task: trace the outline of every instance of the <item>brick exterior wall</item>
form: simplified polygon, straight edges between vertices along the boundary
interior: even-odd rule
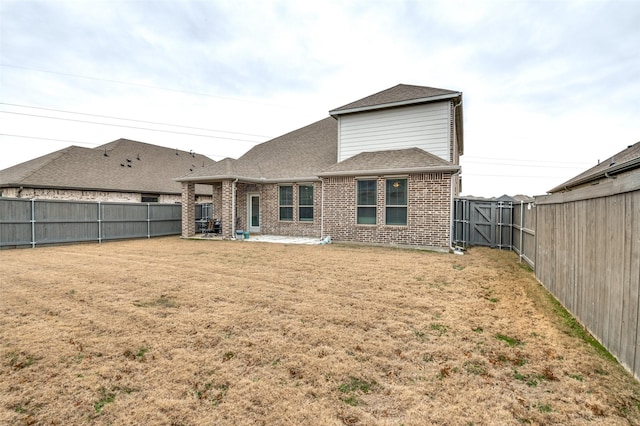
[[[183,182],[182,185],[182,196],[181,200],[182,206],[182,237],[186,239],[195,235],[195,184]]]
[[[324,189],[324,236],[329,235],[335,240],[377,244],[403,245],[445,249],[449,248],[450,224],[450,197],[451,173],[427,173],[423,174],[412,174],[407,177],[408,185],[407,226],[385,226],[385,176],[377,176],[377,223],[373,225],[356,225],[356,179],[352,177],[333,177],[323,179]]]
[[[298,216],[298,186],[303,183],[284,184],[293,186],[293,221],[279,221],[279,184],[262,184],[236,183],[236,202],[235,207],[236,229],[243,230],[248,230],[248,213],[247,208],[248,194],[253,193],[260,194],[260,234],[291,236],[320,237],[321,217],[321,186],[319,182],[314,182],[314,221],[300,221]],[[216,202],[216,196],[214,190],[214,207]]]

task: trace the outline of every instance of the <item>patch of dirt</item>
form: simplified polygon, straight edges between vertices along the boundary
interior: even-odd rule
[[[197,241],[172,238],[0,251],[0,424],[259,424],[387,425],[414,424],[640,424],[640,385],[621,367],[569,332],[532,274],[509,252],[476,248],[463,256],[388,248],[340,245],[312,246],[224,241]]]

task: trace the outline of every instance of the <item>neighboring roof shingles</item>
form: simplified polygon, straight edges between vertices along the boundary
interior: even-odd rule
[[[453,164],[421,149],[417,148],[408,148],[410,149],[391,150],[372,152],[364,152],[351,157],[328,168],[318,175],[320,176],[343,175],[351,175],[377,173],[425,172],[446,171],[456,171],[461,168]]]
[[[329,117],[304,127],[258,145],[254,147],[237,160],[226,159],[205,168],[199,168],[187,175],[178,179],[178,181],[210,181],[234,178],[261,181],[282,181],[294,179],[316,179],[317,174],[324,169],[336,163],[337,154],[337,123],[335,119]]]
[[[161,193],[181,193],[181,184],[173,180],[177,176],[181,176],[193,170],[215,162],[206,156],[125,139],[120,139],[92,149],[72,146],[0,171],[0,186],[5,187],[23,186],[28,187],[97,190],[125,192]],[[195,191],[200,194],[210,194],[212,190],[199,186]]]
[[[603,161],[582,173],[548,191],[550,193],[561,192],[606,177],[605,174],[614,173],[618,173],[622,170],[640,167],[640,141],[627,147],[626,149]]]
[[[422,100],[427,101],[428,98],[437,98],[445,96],[449,96],[454,97],[460,95],[460,92],[450,90],[421,86],[400,84],[398,85],[361,99],[330,111],[330,115],[337,115],[343,112],[356,109],[366,109],[372,107],[378,107],[389,104],[401,103],[405,103],[416,100]]]

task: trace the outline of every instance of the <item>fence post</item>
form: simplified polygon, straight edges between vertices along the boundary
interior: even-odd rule
[[[102,234],[101,207],[101,203],[99,200],[97,203],[97,213],[98,233],[98,242],[101,243],[102,239]]]
[[[151,216],[150,209],[150,203],[147,203],[147,238],[150,239],[151,233],[150,226],[151,228],[151,221],[150,214]]]
[[[519,262],[522,263],[523,253],[524,244],[523,243],[523,219],[524,211],[523,206],[524,202],[525,201],[521,200],[520,204],[520,238],[519,243],[520,241],[519,254]]]
[[[32,248],[35,248],[36,244],[35,227],[35,199],[31,199],[31,221],[30,219],[31,225],[31,240]]]

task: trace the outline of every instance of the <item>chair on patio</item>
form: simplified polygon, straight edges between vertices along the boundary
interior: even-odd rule
[[[212,234],[221,234],[221,222],[217,219],[211,219],[207,221],[207,225],[205,230],[204,233],[205,235]]]

